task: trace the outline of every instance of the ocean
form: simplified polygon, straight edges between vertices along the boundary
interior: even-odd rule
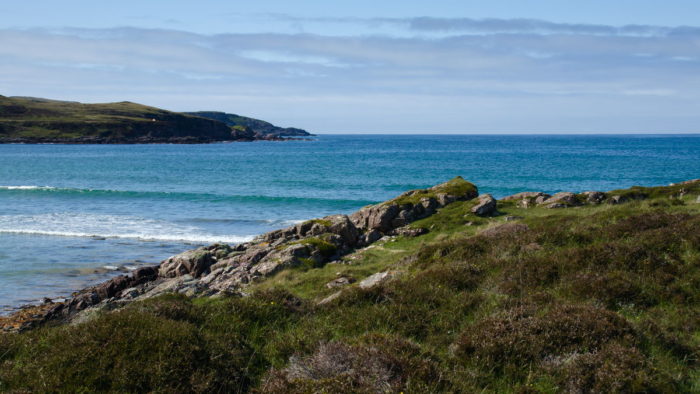
[[[636,185],[653,186],[700,177],[700,135],[602,135],[590,136],[538,135],[519,136],[443,135],[326,135],[310,141],[233,143],[194,145],[0,145],[0,314],[23,304],[39,302],[43,296],[62,298],[78,289],[145,264],[154,264],[178,252],[214,242],[240,243],[256,235],[312,218],[337,213],[350,213],[363,206],[395,196],[406,190],[427,187],[460,175],[476,184],[481,192],[500,197],[522,191],[564,191],[608,190]]]

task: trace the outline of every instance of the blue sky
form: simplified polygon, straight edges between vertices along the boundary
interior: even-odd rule
[[[0,1],[0,94],[45,97],[89,102],[134,101],[178,111],[218,110],[258,117],[282,125],[302,127],[320,133],[632,133],[700,132],[700,24],[700,1],[489,1],[370,1],[336,2],[320,1],[194,2],[154,0],[108,2],[82,1]]]

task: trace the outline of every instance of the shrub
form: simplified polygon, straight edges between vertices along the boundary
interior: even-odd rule
[[[584,354],[573,355],[567,361],[554,370],[554,374],[558,376],[560,383],[566,391],[578,393],[598,392],[617,393],[666,392],[674,391],[672,381],[653,369],[646,358],[637,348],[611,343],[596,351]]]
[[[634,279],[634,275],[632,273],[620,271],[612,271],[608,272],[598,273],[590,272],[580,273],[567,279],[568,287],[572,293],[580,299],[593,299],[603,304],[610,309],[616,309],[626,305],[632,305],[640,307],[648,307],[653,305],[657,302],[654,297],[646,292]]]
[[[240,335],[232,334],[215,337],[203,335],[197,327],[185,321],[176,321],[142,312],[129,310],[111,313],[90,322],[73,327],[69,326],[50,331],[40,330],[28,334],[18,355],[23,359],[22,363],[9,363],[0,373],[0,381],[5,381],[12,390],[85,392],[96,391],[115,391],[138,392],[159,390],[164,391],[187,391],[204,392],[213,390],[237,392],[243,390],[251,384],[244,371],[252,353]]]
[[[611,340],[633,341],[633,331],[625,319],[613,312],[589,306],[563,305],[554,305],[544,313],[536,313],[533,307],[526,306],[512,309],[477,322],[468,327],[456,342],[454,349],[457,356],[464,360],[471,358],[490,367],[500,369],[512,365],[524,370],[527,363],[539,362],[545,358],[576,352],[592,352]]]
[[[262,391],[272,393],[344,392],[398,392],[412,388],[416,389],[439,388],[443,383],[439,373],[432,360],[424,356],[418,346],[400,338],[371,335],[362,340],[367,343],[356,345],[349,345],[339,342],[321,343],[313,354],[305,357],[297,356],[292,357],[288,366],[280,370],[272,370],[262,384]]]

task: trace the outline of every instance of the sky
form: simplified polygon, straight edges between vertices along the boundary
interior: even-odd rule
[[[700,4],[697,0],[605,0],[388,1],[303,1],[259,0],[255,2],[151,0],[109,2],[74,0],[39,0],[23,2],[0,0],[0,95],[29,96],[88,102],[132,101],[176,111],[216,110],[261,118],[282,126],[300,127],[319,134],[346,133],[699,133],[700,127]]]

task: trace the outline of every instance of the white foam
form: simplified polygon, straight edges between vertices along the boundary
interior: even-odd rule
[[[279,221],[275,220],[270,220],[269,223],[274,224],[278,224],[284,226],[290,226],[298,224],[303,222],[306,220],[283,220]]]
[[[211,234],[197,227],[180,225],[166,221],[126,216],[77,213],[53,213],[36,215],[0,215],[0,233],[76,237],[125,238],[152,241],[177,241],[197,243],[212,243],[216,242],[233,243],[245,242],[252,239],[253,235],[221,235]]]
[[[0,190],[51,190],[56,189],[56,188],[48,186],[42,186],[24,185],[20,185],[18,186],[0,186]]]

